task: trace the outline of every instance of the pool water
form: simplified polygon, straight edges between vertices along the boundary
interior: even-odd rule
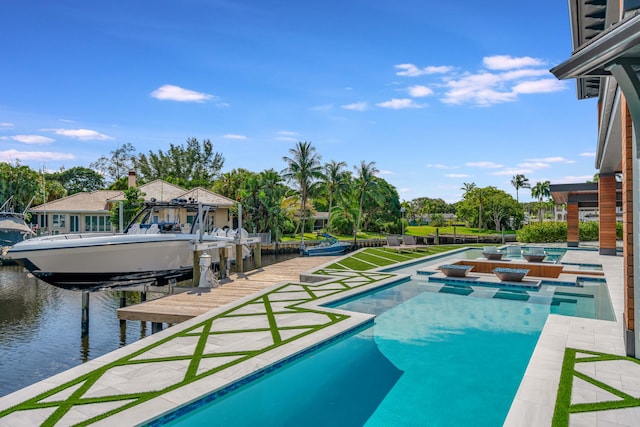
[[[227,426],[328,426],[497,426],[503,423],[546,319],[551,310],[575,309],[570,303],[561,302],[556,305],[523,301],[517,298],[467,298],[464,293],[435,292],[419,280],[412,280],[344,303],[342,309],[369,313],[377,315],[373,326],[312,353],[197,409],[168,424],[175,426],[196,426],[211,423]]]

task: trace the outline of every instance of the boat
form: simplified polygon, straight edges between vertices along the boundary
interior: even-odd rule
[[[300,251],[302,256],[318,256],[341,255],[346,253],[350,249],[351,245],[350,243],[340,241],[335,237],[327,233],[319,233],[318,236],[321,240],[319,244],[313,246],[307,247],[303,244]]]
[[[0,255],[2,252],[2,247],[9,247],[28,238],[35,236],[34,232],[25,220],[25,214],[14,212],[10,204],[13,197],[12,195],[0,208]],[[1,262],[1,254],[0,256],[0,264]]]
[[[122,233],[76,233],[37,237],[20,242],[9,248],[5,256],[21,265],[36,277],[48,283],[62,288],[90,290],[155,282],[160,286],[174,281],[187,280],[193,278],[194,245],[207,246],[213,260],[219,261],[219,248],[234,247],[240,240],[240,233],[220,235],[212,232],[217,229],[213,226],[215,206],[175,198],[170,202],[146,202]]]

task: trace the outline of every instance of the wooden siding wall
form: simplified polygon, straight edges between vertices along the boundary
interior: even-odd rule
[[[579,207],[577,202],[569,202],[567,205],[567,247],[577,247],[579,243]]]
[[[599,247],[601,255],[616,255],[616,180],[614,172],[609,174],[600,174],[598,181],[598,195],[599,217]]]
[[[634,306],[634,276],[633,207],[633,160],[632,147],[633,141],[632,120],[624,97],[623,96],[621,101],[622,121],[622,167],[621,165],[623,180],[622,185],[623,235],[624,279],[624,292],[625,305],[624,314],[627,329],[631,331],[635,331]]]

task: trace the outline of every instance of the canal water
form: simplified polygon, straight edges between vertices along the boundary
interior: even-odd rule
[[[117,320],[116,311],[120,306],[120,293],[115,290],[93,291],[90,296],[90,310],[89,333],[87,337],[81,337],[82,292],[65,290],[52,286],[27,274],[20,266],[0,266],[0,397],[134,342],[151,334],[151,324],[147,322]],[[264,266],[300,256],[296,254],[262,255],[262,262]],[[139,293],[127,292],[127,305],[139,302]],[[147,300],[164,295],[147,293]],[[250,263],[244,268],[251,269]]]

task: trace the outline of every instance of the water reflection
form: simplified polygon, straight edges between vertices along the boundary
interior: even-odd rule
[[[143,338],[151,333],[151,327],[144,322],[134,321],[120,321],[116,316],[116,311],[120,306],[121,293],[114,290],[91,292],[90,297],[89,336],[81,337],[82,292],[61,289],[47,284],[26,274],[19,266],[0,266],[0,396],[2,396],[112,351]],[[263,266],[282,261],[297,255],[263,256]],[[126,292],[126,304],[131,305],[141,301],[140,293]],[[147,299],[158,298],[161,294],[147,293]]]

